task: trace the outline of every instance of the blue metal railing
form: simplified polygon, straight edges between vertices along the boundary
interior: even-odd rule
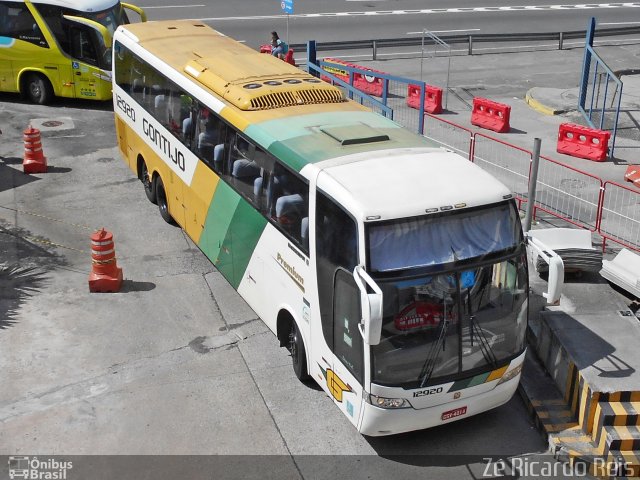
[[[622,95],[623,83],[614,72],[610,69],[602,58],[594,51],[593,44],[596,18],[592,17],[587,29],[578,104],[578,109],[591,128],[611,131],[611,144],[608,155],[613,159],[614,153]],[[612,104],[617,99],[616,107],[607,109],[607,102],[610,92],[608,87],[611,82],[615,87]],[[606,123],[607,114],[613,114],[613,120],[611,125]],[[599,115],[599,120],[594,121],[594,114]],[[601,96],[602,85],[604,85],[604,91]]]
[[[416,131],[420,134],[424,134],[424,122],[425,112],[424,107],[426,91],[426,82],[392,75],[383,72],[373,71],[353,65],[347,65],[326,60],[316,60],[315,41],[309,41],[307,45],[307,67],[309,72],[315,75],[329,78],[331,82],[346,90],[347,97],[356,101],[391,119],[396,117],[394,109],[389,106],[389,82],[396,82],[407,86],[402,88],[406,93],[409,85],[417,85],[420,89],[419,109],[410,109],[406,106],[398,107],[416,114],[416,122],[409,122],[413,125],[417,125]],[[382,80],[382,88],[380,100],[354,87],[354,78],[356,73],[371,78]],[[348,74],[348,82],[340,79],[327,70],[336,70],[341,70]],[[406,123],[404,127],[410,127]]]

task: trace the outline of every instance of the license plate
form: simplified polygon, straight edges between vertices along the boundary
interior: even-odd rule
[[[466,414],[467,410],[467,406],[463,406],[456,409],[444,412],[441,417],[441,420],[445,421],[446,420],[464,415]]]

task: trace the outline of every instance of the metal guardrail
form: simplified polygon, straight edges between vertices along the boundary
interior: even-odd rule
[[[540,156],[534,216],[541,211],[558,219],[601,235],[603,252],[608,240],[640,253],[640,190],[610,181],[605,182],[598,177],[547,157]],[[435,115],[426,114],[425,136],[430,139],[465,156],[469,152],[468,158],[502,182],[514,193],[520,207],[528,200],[528,186],[531,179],[531,151],[479,132],[474,133],[470,130]]]
[[[532,42],[541,41],[557,41],[559,50],[563,49],[565,40],[584,39],[586,35],[586,30],[575,30],[577,31],[557,32],[523,33],[489,34],[439,35],[440,39],[450,45],[455,44],[468,44],[468,54],[472,56],[474,43]],[[366,49],[371,49],[373,60],[377,59],[377,49],[382,48],[405,47],[421,47],[423,40],[421,36],[413,37],[363,40],[316,42],[316,51],[326,51]],[[640,26],[632,26],[630,27],[623,27],[596,29],[597,38],[640,34]],[[307,44],[292,44],[291,47],[296,51],[306,51]],[[434,40],[429,38],[424,38],[424,45],[434,45]]]

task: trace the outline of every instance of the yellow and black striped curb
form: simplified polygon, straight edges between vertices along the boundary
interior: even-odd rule
[[[530,90],[526,94],[525,99],[526,103],[533,109],[538,112],[549,116],[562,114],[567,110],[563,109],[559,109],[542,104],[541,102],[533,98]]]

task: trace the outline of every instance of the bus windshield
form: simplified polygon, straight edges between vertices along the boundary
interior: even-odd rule
[[[89,19],[101,24],[108,30],[112,36],[119,25],[125,24],[129,23],[128,19],[124,10],[119,2],[109,9],[98,12],[80,12],[70,13],[73,15]]]
[[[520,223],[514,208],[508,202],[486,209],[423,219],[405,220],[369,227],[368,236],[372,276],[383,291],[383,324],[380,344],[372,347],[372,381],[376,384],[414,388],[456,379],[471,371],[481,372],[497,368],[523,351],[526,328],[528,279]],[[384,257],[381,245],[386,244]]]
[[[376,223],[368,225],[369,266],[372,272],[384,272],[437,265],[478,257],[490,253],[515,247],[521,243],[522,235],[517,212],[514,205],[508,201],[488,208],[466,210],[393,221]]]

